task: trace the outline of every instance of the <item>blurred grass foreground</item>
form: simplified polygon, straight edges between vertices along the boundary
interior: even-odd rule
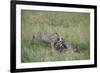
[[[90,14],[88,13],[69,12],[57,12],[47,11],[43,11],[21,10],[21,62],[25,62],[23,63],[30,62],[40,62],[57,61],[61,61],[78,60],[85,60],[90,59]],[[47,32],[56,32],[62,36],[65,40],[65,41],[74,43],[75,46],[77,46],[78,52],[72,53],[66,52],[60,53],[54,49],[52,55],[51,53],[52,49],[45,44],[40,42],[32,42],[33,38],[32,37],[35,32],[42,32],[40,31]]]

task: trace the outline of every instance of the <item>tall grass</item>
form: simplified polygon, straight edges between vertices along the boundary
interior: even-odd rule
[[[22,10],[21,13],[21,61],[24,62],[38,62],[53,61],[57,61],[74,60],[82,60],[89,59],[90,57],[90,14],[88,13],[83,13],[67,12],[58,12],[42,11],[36,11],[26,10]],[[32,37],[35,32],[41,32],[39,31],[48,32],[56,32],[65,39],[66,42],[72,42],[76,47],[77,45],[78,52],[76,52],[72,54],[66,51],[67,52],[60,53],[54,49],[52,49],[48,46],[45,44],[41,42],[36,41],[34,42]]]

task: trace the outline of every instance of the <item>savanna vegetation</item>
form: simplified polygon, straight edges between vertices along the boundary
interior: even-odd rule
[[[90,58],[90,15],[89,13],[65,12],[58,12],[42,11],[36,11],[26,10],[22,10],[21,13],[21,61],[24,62],[39,62],[56,61],[60,61],[77,60],[85,60]],[[52,54],[51,51],[52,51],[51,47],[49,47],[44,43],[36,41],[34,42],[32,37],[35,32],[41,32],[39,31],[48,32],[56,32],[65,39],[66,42],[70,42],[77,46],[78,51],[73,53],[69,53],[68,51],[62,52],[64,53],[59,53],[58,51],[54,49]]]

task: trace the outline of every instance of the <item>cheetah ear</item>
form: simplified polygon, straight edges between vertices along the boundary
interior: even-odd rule
[[[58,34],[56,31],[55,34]]]
[[[60,39],[64,41],[64,39],[62,38]]]
[[[62,38],[61,37],[61,41],[65,42],[66,41]]]
[[[58,35],[58,33],[56,31],[54,34]]]

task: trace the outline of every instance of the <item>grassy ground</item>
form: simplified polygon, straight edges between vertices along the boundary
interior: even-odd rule
[[[90,15],[87,13],[79,13],[63,12],[52,12],[34,11],[22,10],[21,13],[21,61],[24,62],[38,62],[53,61],[57,61],[74,60],[85,60],[90,58]],[[72,53],[72,54],[66,51],[67,52],[60,53],[54,49],[53,48],[53,53],[50,51],[52,51],[50,47],[49,47],[45,44],[41,42],[35,41],[37,42],[33,42],[32,35],[33,37],[34,32],[41,32],[39,31],[50,32],[56,32],[58,33],[64,38],[66,42],[70,42],[74,43],[75,46],[77,46],[78,52]]]

